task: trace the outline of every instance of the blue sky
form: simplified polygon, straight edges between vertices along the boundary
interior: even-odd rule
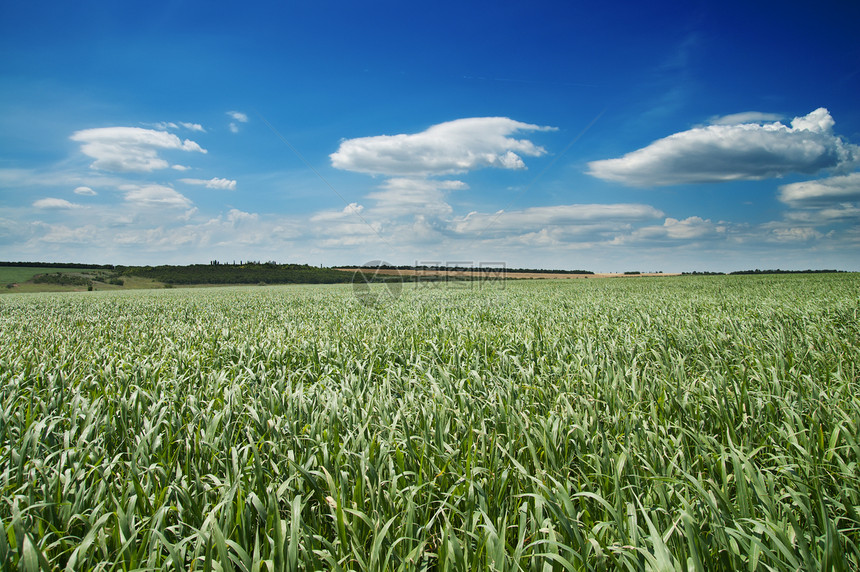
[[[397,264],[502,262],[512,267],[629,271],[733,270],[751,268],[835,268],[860,271],[860,45],[857,3],[716,2],[648,3],[578,2],[175,2],[6,2],[0,5],[0,259],[135,264],[252,260],[338,265],[381,259]]]

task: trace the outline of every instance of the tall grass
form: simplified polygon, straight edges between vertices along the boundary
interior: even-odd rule
[[[504,291],[406,287],[400,299],[377,308],[356,303],[348,287],[285,287],[3,296],[0,302],[0,564],[4,569],[45,570],[852,570],[860,569],[860,387],[860,277],[853,275],[643,279],[508,283]]]

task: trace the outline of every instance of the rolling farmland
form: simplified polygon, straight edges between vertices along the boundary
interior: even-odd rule
[[[816,275],[640,278],[636,280],[522,281],[460,285],[406,284],[398,298],[360,305],[348,285],[244,287],[6,295],[0,298],[0,496],[0,567],[53,570],[857,570],[860,558],[860,275]]]

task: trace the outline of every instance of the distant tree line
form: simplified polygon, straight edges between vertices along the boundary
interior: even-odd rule
[[[78,263],[30,262],[16,262],[0,261],[0,267],[28,267],[51,268],[62,268],[85,269],[94,269],[113,270],[117,267],[113,265],[105,265]]]
[[[393,270],[447,272],[498,273],[534,273],[557,274],[594,274],[594,271],[582,270],[531,269],[523,268],[510,268],[503,266],[459,266],[437,265],[382,265],[377,268]],[[341,267],[350,267],[347,265]]]
[[[147,278],[170,284],[180,285],[201,284],[255,284],[264,283],[268,284],[317,283],[346,283],[351,281],[352,274],[327,268],[321,268],[303,264],[285,264],[249,262],[238,265],[217,263],[177,266],[166,265],[160,266],[128,267],[118,268],[123,275]]]
[[[106,279],[109,283],[122,285],[122,276],[137,276],[162,282],[169,285],[213,284],[299,284],[348,283],[354,280],[354,273],[303,264],[279,264],[274,261],[243,261],[228,263],[212,260],[209,264],[144,266],[128,266],[103,264],[24,262],[0,262],[0,266],[13,267],[36,267],[111,271]],[[379,268],[406,271],[427,271],[440,273],[435,279],[444,280],[447,273],[459,272],[479,278],[482,274],[500,276],[509,273],[555,274],[595,274],[587,270],[561,270],[514,268],[483,266],[413,265],[395,266],[386,265]],[[49,273],[35,277],[34,282],[67,285],[79,285],[92,284],[90,279],[58,273]],[[808,270],[755,269],[730,272],[731,275],[830,273],[846,272],[834,269]],[[402,275],[395,277],[376,274],[376,268],[368,266],[365,280],[372,281],[398,280],[403,282],[433,280],[431,276]],[[724,272],[694,271],[681,274],[694,276],[725,275]],[[628,271],[625,275],[636,275],[640,272]]]
[[[823,269],[815,270],[811,269],[801,270],[790,270],[772,269],[764,270],[757,269],[753,270],[744,270],[731,272],[730,275],[740,275],[763,274],[804,274],[831,273],[846,272],[833,269]]]
[[[801,270],[792,270],[770,269],[762,270],[758,268],[753,270],[745,270],[729,272],[728,275],[747,275],[770,274],[807,274],[830,273],[841,273],[846,271],[833,269],[821,269],[815,270],[811,269]],[[683,272],[682,275],[694,275],[698,276],[711,275],[727,275],[723,272],[697,271],[691,272]]]

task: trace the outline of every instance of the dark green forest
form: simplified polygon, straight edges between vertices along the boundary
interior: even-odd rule
[[[352,273],[300,264],[285,264],[251,262],[242,264],[200,264],[184,266],[173,266],[169,265],[134,267],[116,267],[114,271],[123,276],[137,276],[175,285],[208,284],[297,284],[346,283],[351,281]]]

